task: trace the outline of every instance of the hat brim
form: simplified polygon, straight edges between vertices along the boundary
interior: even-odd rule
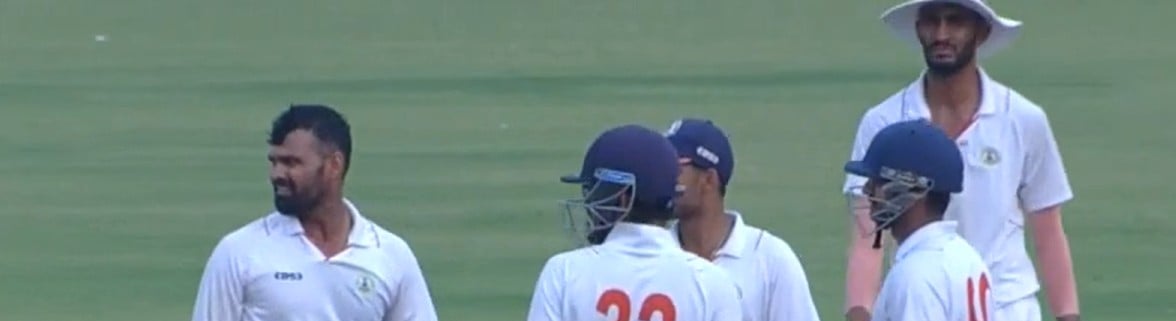
[[[977,49],[979,57],[987,58],[1008,47],[1017,39],[1023,22],[1000,16],[990,7],[979,0],[910,0],[890,8],[882,14],[881,19],[888,27],[892,33],[902,41],[921,50],[922,46],[917,35],[915,26],[919,9],[924,5],[934,3],[951,3],[963,6],[976,12],[989,22],[992,28],[987,38]]]
[[[586,182],[587,180],[581,177],[577,174],[568,174],[570,175],[565,175],[560,177],[560,181],[563,183],[574,184],[582,184]]]
[[[848,161],[844,166],[844,171],[850,174],[868,178],[877,177],[877,169],[869,165],[862,161]]]

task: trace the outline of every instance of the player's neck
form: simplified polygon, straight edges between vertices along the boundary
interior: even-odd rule
[[[899,245],[903,244],[907,239],[919,229],[936,221],[935,220],[925,215],[909,215],[901,220],[896,222],[891,228],[892,237],[896,240]]]
[[[318,247],[326,257],[330,257],[342,251],[346,246],[353,222],[353,216],[341,197],[328,197],[329,201],[325,201],[308,215],[300,219],[305,237]]]
[[[678,222],[679,238],[683,249],[704,258],[712,260],[717,251],[722,247],[729,235],[733,221],[725,212],[723,207],[721,203],[710,206],[705,206],[701,212],[688,218],[684,218]]]
[[[924,98],[933,115],[940,113],[955,115],[962,115],[970,118],[979,107],[981,92],[980,73],[978,67],[973,63],[963,67],[959,72],[948,75],[939,75],[932,73],[927,73],[924,79]]]

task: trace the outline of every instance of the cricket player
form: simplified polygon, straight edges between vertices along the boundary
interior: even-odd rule
[[[675,149],[660,133],[637,125],[625,125],[605,131],[588,148],[579,174],[562,177],[560,181],[580,185],[582,198],[563,201],[569,220],[584,222],[571,225],[587,240],[588,246],[555,255],[547,261],[537,281],[527,321],[653,321],[743,321],[738,290],[733,280],[720,268],[680,248],[665,225],[673,216],[674,199],[683,191],[677,181],[679,169]]]
[[[1062,224],[1061,205],[1074,197],[1047,115],[1042,108],[1016,91],[990,77],[979,65],[978,58],[990,56],[1009,46],[1020,32],[1021,22],[1000,16],[984,2],[977,0],[911,0],[887,10],[880,18],[899,39],[921,49],[926,68],[916,80],[861,116],[850,159],[861,160],[873,136],[886,125],[909,119],[928,119],[942,128],[955,142],[965,161],[965,192],[954,195],[946,218],[958,221],[958,231],[982,256],[993,274],[991,279],[997,315],[1008,321],[1038,321],[1042,315],[1035,295],[1043,285],[1052,315],[1059,320],[1079,320],[1079,305],[1069,246]],[[859,320],[869,309],[881,271],[881,254],[872,237],[860,232],[854,234],[848,260],[846,309],[851,320]],[[856,221],[868,231],[872,223],[862,213],[862,200],[851,192],[855,186],[861,186],[866,179],[850,174],[842,190],[856,200]],[[1027,253],[1025,228],[1032,229],[1040,280]]]
[[[871,205],[869,217],[875,224],[874,233],[888,230],[899,245],[894,260],[895,264],[887,275],[875,305],[874,321],[987,321],[992,312],[991,276],[983,259],[956,231],[957,222],[941,220],[951,202],[951,195],[964,189],[964,162],[954,143],[943,131],[927,120],[909,120],[895,123],[884,128],[873,137],[866,153],[861,160],[847,162],[845,172],[869,178],[863,190]]]
[[[788,243],[766,231],[747,224],[738,212],[726,209],[724,200],[734,169],[735,158],[727,135],[710,120],[686,118],[674,122],[665,134],[677,150],[681,168],[678,182],[686,188],[674,206],[679,219],[671,228],[683,248],[723,268],[737,283],[742,291],[743,311],[747,320],[762,321],[819,321],[805,272],[797,256]]]
[[[348,170],[352,147],[349,126],[344,117],[330,107],[318,105],[294,105],[275,119],[269,138],[270,181],[273,187],[275,212],[255,220],[223,237],[212,252],[205,267],[197,295],[192,321],[288,321],[292,320],[339,321],[433,321],[437,318],[428,288],[413,252],[405,241],[365,218],[353,203],[343,197],[343,183]]]

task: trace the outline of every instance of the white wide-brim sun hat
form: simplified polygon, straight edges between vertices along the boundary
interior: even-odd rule
[[[990,24],[991,30],[987,39],[977,49],[979,57],[989,57],[1011,45],[1018,36],[1023,22],[1000,16],[982,0],[909,0],[887,10],[882,14],[881,19],[889,28],[893,34],[903,41],[921,50],[922,46],[916,31],[916,24],[919,9],[924,5],[934,3],[954,3],[970,9],[976,12]]]

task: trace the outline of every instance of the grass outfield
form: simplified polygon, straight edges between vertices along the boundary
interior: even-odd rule
[[[420,258],[442,320],[522,320],[536,275],[546,257],[566,247],[554,201],[576,193],[555,178],[576,168],[585,144],[601,129],[628,121],[662,128],[681,115],[712,117],[731,133],[739,161],[729,202],[751,221],[787,239],[803,258],[822,316],[840,320],[845,226],[840,169],[861,112],[914,79],[921,60],[886,34],[875,18],[891,2],[816,1],[636,1],[410,0],[406,1],[218,0],[4,0],[0,2],[0,255],[0,320],[186,320],[189,316],[200,271],[217,238],[269,210],[264,137],[269,121],[289,102],[324,102],[340,108],[353,122],[356,149],[348,192],[370,218],[408,239]],[[1166,127],[1176,115],[1170,104],[1176,46],[1164,39],[1176,2],[1124,0],[1095,2],[994,1],[1005,14],[1027,21],[1022,40],[986,65],[990,73],[1044,106],[1051,116],[1078,198],[1066,211],[1085,315],[1089,320],[1156,321],[1176,319],[1176,277],[1162,269],[1176,264],[1171,233],[1175,229],[1171,161],[1176,158],[1176,130]]]

